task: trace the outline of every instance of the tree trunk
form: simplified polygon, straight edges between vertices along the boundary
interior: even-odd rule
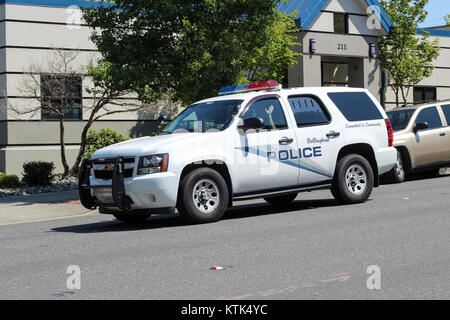
[[[88,120],[88,121],[84,127],[81,135],[81,139],[80,146],[77,157],[74,164],[71,169],[71,174],[75,176],[78,172],[81,161],[86,148],[87,141],[87,137],[89,130],[92,126],[94,122],[95,116],[110,100],[107,98],[102,99],[104,100],[99,101],[95,107],[92,111]]]
[[[90,119],[87,123],[83,129],[81,136],[81,141],[79,151],[77,157],[73,166],[72,165],[71,174],[75,176],[78,172],[81,161],[86,148],[87,140],[87,136],[90,128],[91,128],[94,121]]]
[[[405,95],[405,88],[403,87],[402,86],[401,90],[403,102],[406,107],[407,104],[407,92]]]
[[[66,157],[65,146],[64,133],[65,135],[64,120],[64,116],[59,115],[60,135],[60,141],[61,157],[62,163],[64,170],[64,171],[63,175],[66,176],[69,174],[69,168]]]
[[[393,88],[396,99],[396,107],[399,107],[399,89],[397,88]]]

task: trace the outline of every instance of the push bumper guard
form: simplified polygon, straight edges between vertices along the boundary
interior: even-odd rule
[[[113,203],[102,203],[92,196],[91,190],[96,187],[91,187],[90,182],[90,174],[93,167],[94,161],[87,159],[83,159],[79,174],[79,186],[78,184],[80,203],[86,208],[90,210],[94,210],[98,207],[116,207],[122,210],[131,210],[131,200],[125,195],[124,172],[124,159],[120,157],[115,160],[112,178],[112,193]],[[94,162],[97,164],[100,162],[96,161]]]

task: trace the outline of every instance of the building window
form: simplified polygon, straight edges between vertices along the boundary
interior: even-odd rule
[[[418,104],[426,102],[433,101],[437,100],[436,88],[434,87],[414,87],[414,104]]]
[[[322,62],[322,86],[340,86],[349,87],[349,70],[348,63],[338,63]]]
[[[53,74],[41,75],[41,93],[42,97],[41,102],[41,120],[53,120],[58,119],[62,114],[65,120],[82,120],[82,76]]]
[[[334,13],[334,33],[339,34],[348,34],[348,15],[339,13]]]

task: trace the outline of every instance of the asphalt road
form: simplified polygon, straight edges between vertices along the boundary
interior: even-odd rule
[[[242,204],[228,212],[224,220],[214,224],[202,225],[187,225],[175,215],[153,217],[141,226],[130,227],[115,221],[109,216],[94,215],[77,218],[4,226],[0,227],[0,299],[302,299],[450,299],[450,177],[410,181],[401,185],[385,185],[375,191],[370,201],[364,204],[347,206],[338,205],[327,191],[301,194],[293,205],[283,210],[276,210],[260,201]],[[67,268],[71,265],[78,265],[81,270],[81,290],[74,290],[66,288]],[[369,276],[366,269],[372,265],[379,266],[381,273],[381,289],[368,290],[366,282]],[[209,270],[214,266],[223,266],[224,270]]]

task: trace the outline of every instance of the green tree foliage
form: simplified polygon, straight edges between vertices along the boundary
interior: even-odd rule
[[[295,52],[295,47],[299,45],[296,41],[296,36],[291,33],[295,28],[295,22],[296,12],[289,15],[276,11],[277,17],[273,23],[264,29],[267,39],[266,43],[261,47],[255,47],[248,57],[244,57],[244,62],[248,71],[243,75],[248,82],[271,80],[275,80],[281,83],[286,75],[288,67],[295,63],[297,57],[301,55]]]
[[[429,0],[392,0],[388,1],[384,0],[381,4],[392,21],[394,25],[390,33],[379,41],[380,58],[381,67],[389,72],[389,83],[395,94],[398,107],[400,94],[405,105],[406,104],[410,88],[425,78],[431,76],[434,68],[431,62],[439,56],[439,45],[437,40],[430,41],[428,32],[424,32],[418,37],[416,30],[419,24],[426,19],[427,13],[424,8]]]
[[[445,17],[446,25],[449,26],[450,24],[450,14]]]
[[[86,148],[84,155],[85,158],[91,158],[96,151],[111,145],[121,142],[125,141],[130,140],[130,138],[117,133],[116,131],[109,129],[101,129],[100,131],[90,130],[87,137]]]
[[[281,80],[289,65],[294,63],[296,54],[290,50],[294,45],[294,38],[285,32],[294,26],[291,16],[284,15],[275,10],[281,0],[170,0],[117,0],[107,6],[97,6],[84,9],[84,20],[97,31],[92,34],[92,39],[109,65],[109,75],[124,88],[132,89],[139,94],[141,101],[152,102],[166,94],[186,104],[204,98],[216,95],[220,87],[239,83],[245,76],[244,70],[252,77],[245,80],[267,80],[266,75]]]

